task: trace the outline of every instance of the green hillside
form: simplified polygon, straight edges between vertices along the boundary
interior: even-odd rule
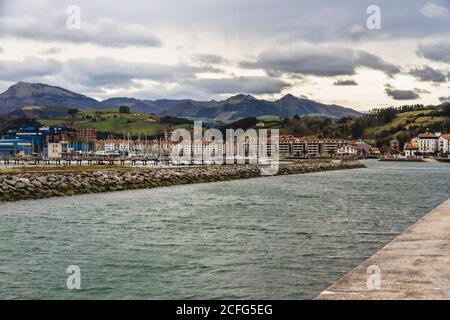
[[[228,125],[227,127],[234,128],[252,128],[279,129],[281,134],[291,134],[300,137],[334,138],[355,139],[363,139],[370,143],[379,147],[388,147],[391,139],[399,139],[401,146],[407,141],[428,130],[435,132],[439,132],[446,133],[450,132],[450,104],[438,106],[427,106],[419,105],[403,106],[396,108],[392,107],[380,109],[375,109],[358,118],[348,117],[337,120],[329,119],[321,117],[293,117],[271,118],[245,118]]]
[[[442,108],[431,108],[422,110],[406,112],[397,114],[393,120],[383,125],[365,129],[365,136],[369,138],[373,138],[387,132],[394,135],[400,134],[403,130],[425,130],[428,128],[432,128],[444,124],[449,121],[448,117],[442,115]]]
[[[127,135],[128,133],[132,136],[146,135],[151,136],[159,135],[163,134],[165,128],[189,128],[193,125],[191,121],[183,119],[171,117],[161,117],[144,113],[130,112],[132,113],[120,113],[118,110],[108,109],[102,110],[88,110],[80,111],[73,117],[70,115],[65,115],[61,117],[46,119],[37,119],[42,125],[67,125],[75,128],[86,127],[95,127],[98,132],[119,134],[120,135]]]

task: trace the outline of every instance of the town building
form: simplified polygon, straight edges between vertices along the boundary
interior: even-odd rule
[[[418,146],[412,143],[405,143],[404,150],[405,156],[409,158],[416,157],[419,151],[419,150]]]
[[[356,156],[358,151],[356,146],[354,145],[349,144],[345,144],[338,147],[337,154],[339,156]]]
[[[62,141],[60,142],[52,143],[48,143],[47,146],[47,157],[50,159],[60,159],[68,156],[70,152],[69,144],[70,143],[66,141]]]
[[[439,137],[438,142],[438,151],[443,154],[449,154],[450,152],[450,134],[443,134]]]
[[[0,158],[6,158],[19,156],[19,157],[31,155],[33,150],[32,142],[28,140],[20,139],[0,139]]]
[[[427,132],[428,133],[421,134],[420,133],[418,137],[419,143],[418,149],[419,153],[426,155],[430,155],[434,154],[438,152],[438,141],[439,137],[435,134]]]
[[[93,142],[97,140],[97,132],[96,128],[87,127],[84,127],[76,129],[76,137],[77,141],[80,141]]]

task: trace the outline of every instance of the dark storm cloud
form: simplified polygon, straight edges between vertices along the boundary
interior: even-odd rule
[[[427,66],[423,66],[425,67],[412,69],[409,73],[421,81],[428,81],[435,82],[439,83],[446,82],[446,75],[442,72],[440,71]]]
[[[33,57],[27,57],[21,61],[16,61],[0,60],[0,80],[7,81],[21,81],[35,77],[40,77],[50,75],[54,75],[62,71],[62,65],[59,61],[51,59],[44,59]]]
[[[270,94],[279,93],[284,89],[290,86],[288,83],[277,79],[261,76],[255,76],[251,77],[237,77],[216,79],[218,78],[210,79],[199,79],[188,81],[185,84],[202,91],[211,94],[232,94],[237,93],[260,94]]]
[[[356,81],[352,79],[347,79],[345,80],[338,80],[334,82],[334,85],[337,86],[354,86],[358,85]]]
[[[334,47],[317,46],[310,44],[303,44],[295,47],[271,49],[262,52],[254,62],[245,61],[241,63],[241,67],[247,68],[262,69],[266,71],[269,75],[292,74],[324,76],[354,75],[356,67],[365,67],[382,71],[389,75],[397,73],[400,71],[399,67],[386,62],[377,56],[363,51],[354,51],[346,48]]]
[[[11,81],[20,81],[24,79],[48,76],[57,76],[62,82],[69,83],[74,83],[86,86],[128,86],[136,80],[150,80],[158,82],[172,82],[181,81],[185,79],[195,78],[198,73],[209,72],[217,72],[217,70],[209,66],[199,67],[182,64],[174,65],[168,65],[149,63],[141,63],[116,60],[108,57],[71,59],[65,62],[57,61],[59,60],[28,57],[21,61],[6,60],[0,61],[0,80]]]
[[[415,90],[401,90],[395,89],[389,86],[385,88],[385,91],[387,95],[391,97],[395,100],[413,100],[418,99],[420,98],[419,94],[414,91]]]
[[[97,11],[108,17],[119,18],[124,21],[142,23],[157,27],[168,27],[178,30],[191,30],[195,31],[206,30],[210,32],[223,34],[229,37],[240,37],[244,35],[252,40],[257,39],[278,39],[279,41],[296,40],[319,42],[340,39],[353,39],[356,24],[362,26],[362,39],[382,37],[407,37],[429,35],[450,28],[448,17],[438,17],[431,18],[424,15],[421,11],[426,2],[432,2],[441,7],[449,8],[449,0],[434,0],[430,1],[416,0],[357,0],[343,0],[339,1],[327,0],[318,0],[314,1],[304,0],[232,0],[222,1],[200,0],[173,0],[155,1],[128,0],[126,10],[111,5],[109,1],[104,0],[92,1],[79,1],[81,6],[93,12]],[[366,28],[367,12],[368,5],[377,4],[381,8],[382,22],[382,29],[373,31]]]
[[[442,103],[445,103],[450,102],[450,96],[446,97],[439,97],[439,101]]]
[[[158,82],[178,82],[184,79],[194,78],[198,73],[211,72],[221,72],[218,70],[208,66],[200,67],[183,64],[172,65],[168,65],[152,63],[132,63],[105,57],[101,57],[93,59],[85,58],[73,59],[69,60],[64,66],[64,73],[67,78],[85,85],[97,85],[101,86],[110,85],[119,85],[123,83],[127,83],[133,80],[150,80]]]
[[[99,18],[93,22],[89,22],[82,19],[80,29],[68,29],[66,25],[68,16],[66,13],[61,11],[48,14],[42,18],[33,16],[7,17],[0,17],[0,36],[20,38],[52,42],[55,41],[61,42],[84,43],[89,43],[111,47],[141,46],[156,47],[161,45],[161,40],[153,34],[152,30],[137,24],[124,24],[109,18]]]
[[[382,17],[382,30],[367,30],[366,23],[368,6],[374,4],[372,0],[344,0],[340,1],[326,0],[309,1],[305,0],[245,0],[212,1],[208,0],[156,0],[152,1],[128,0],[126,6],[112,5],[111,1],[101,0],[94,1],[78,0],[75,4],[79,5],[92,26],[97,25],[100,18],[105,17],[122,24],[120,28],[112,28],[106,23],[107,31],[103,32],[104,27],[94,27],[85,36],[96,42],[105,37],[115,38],[109,45],[129,45],[149,45],[153,42],[160,43],[155,36],[145,37],[159,28],[166,30],[189,30],[194,33],[204,31],[223,35],[229,38],[238,38],[244,36],[250,41],[262,39],[275,39],[279,43],[290,41],[303,41],[318,42],[340,40],[356,41],[363,39],[410,37],[438,34],[450,27],[450,17],[440,16],[431,17],[423,14],[424,0],[378,0],[375,4],[380,6]],[[54,1],[43,7],[40,1],[24,1],[22,6],[15,5],[13,1],[9,2],[4,11],[15,20],[27,15],[32,16],[44,23],[40,25],[22,20],[16,24],[27,26],[25,31],[17,28],[12,20],[6,32],[9,36],[34,37],[31,27],[38,27],[40,37],[45,37],[44,31],[49,34],[47,38],[62,40],[59,30],[50,27],[60,27],[60,23],[47,23],[49,12],[55,8],[65,8],[74,2],[69,0]],[[449,3],[445,0],[433,0],[437,7],[449,8]],[[131,39],[123,39],[123,33],[132,34]],[[133,23],[137,28],[125,29]],[[73,38],[76,42],[81,40]]]
[[[441,62],[450,63],[450,41],[445,40],[441,40],[436,42],[419,44],[416,52],[418,56],[426,58],[434,61]]]
[[[362,51],[358,51],[354,54],[356,55],[355,62],[356,66],[362,66],[377,70],[382,71],[389,75],[393,75],[400,72],[400,68],[393,64],[389,63],[385,61],[381,58],[373,54]]]
[[[200,73],[220,71],[210,66],[197,67],[184,64],[170,65],[122,61],[104,57],[71,59],[65,62],[51,59],[34,58],[30,57],[20,61],[0,61],[0,81],[20,81],[24,80],[39,81],[44,78],[49,79],[56,79],[62,86],[75,87],[84,89],[93,88],[135,88],[142,87],[140,80],[149,80],[159,84],[176,84],[179,91],[198,91],[210,94],[242,93],[265,94],[278,93],[290,86],[286,82],[265,76],[218,78],[205,79],[196,77]]]

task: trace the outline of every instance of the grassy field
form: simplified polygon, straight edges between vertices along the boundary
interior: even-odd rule
[[[119,134],[129,134],[133,136],[145,135],[150,136],[161,134],[164,130],[164,128],[188,128],[191,124],[180,124],[174,125],[166,123],[160,117],[143,113],[135,113],[133,112],[128,114],[120,113],[116,110],[108,109],[103,110],[87,110],[79,112],[74,119],[68,115],[60,118],[46,119],[39,119],[39,122],[45,125],[68,125],[75,128],[86,127],[95,127],[98,132],[105,132]]]
[[[391,122],[382,126],[371,128],[365,129],[365,137],[372,138],[384,132],[390,131],[396,128],[403,128],[408,129],[413,126],[418,127],[425,129],[431,125],[437,123],[448,121],[448,118],[439,116],[428,116],[434,110],[428,109],[427,110],[413,111],[398,114]]]

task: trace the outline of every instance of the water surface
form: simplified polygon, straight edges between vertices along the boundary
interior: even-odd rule
[[[68,298],[95,299],[204,299],[311,299],[339,278],[450,196],[450,164],[377,162],[372,160],[366,162],[367,168],[194,185],[27,201],[0,204],[0,299],[64,299]],[[66,267],[77,264],[81,269],[81,290],[68,290],[66,286]]]

